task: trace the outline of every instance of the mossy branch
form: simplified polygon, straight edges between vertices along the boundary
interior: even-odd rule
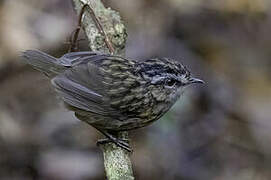
[[[78,14],[82,8],[86,3],[92,8],[98,20],[100,21],[104,31],[113,47],[115,55],[125,56],[125,47],[127,36],[125,27],[121,20],[119,13],[109,8],[105,8],[103,4],[100,0],[73,0],[75,8]],[[107,143],[100,146],[103,151],[105,172],[108,180],[134,180],[131,161],[129,157],[129,152],[117,146],[113,143]],[[109,47],[105,42],[105,38],[102,32],[98,29],[96,24],[91,15],[92,12],[86,10],[82,18],[82,27],[87,37],[89,42],[89,46],[92,51],[97,51],[105,53],[109,53]],[[119,132],[118,138],[128,139],[128,132]]]

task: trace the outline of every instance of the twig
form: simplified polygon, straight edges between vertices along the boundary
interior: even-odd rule
[[[114,52],[114,49],[109,39],[102,26],[100,22],[96,16],[94,11],[93,10],[90,6],[88,6],[90,9],[91,14],[94,21],[101,34],[105,37],[105,42],[111,54],[115,53]]]
[[[97,28],[102,35],[104,36],[106,45],[109,50],[109,51],[112,55],[114,53],[114,49],[110,41],[101,24],[99,20],[95,14],[94,10],[92,9],[90,5],[86,4],[85,3],[80,11],[78,22],[78,25],[75,31],[74,35],[71,40],[71,44],[70,49],[69,51],[71,52],[75,50],[76,44],[80,30],[82,27],[82,21],[83,15],[87,7],[88,8],[89,8],[90,11],[89,11]]]
[[[80,30],[82,27],[82,19],[85,9],[85,8],[89,5],[85,4],[80,11],[79,17],[78,19],[78,23],[77,27],[74,32],[70,39],[71,44],[70,47],[69,52],[71,52],[75,51],[75,49],[76,45]]]

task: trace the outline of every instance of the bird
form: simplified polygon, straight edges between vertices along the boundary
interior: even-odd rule
[[[192,84],[205,82],[203,80],[193,77],[188,69],[181,63],[169,58],[155,58],[138,61],[114,55],[96,52],[88,51],[70,52],[65,54],[60,58],[56,58],[48,54],[38,50],[27,50],[22,53],[23,59],[34,68],[42,72],[51,79],[51,83],[67,108],[72,111],[79,120],[83,121],[92,126],[106,136],[108,140],[125,149],[131,151],[129,145],[125,140],[117,139],[114,134],[121,131],[128,131],[144,127],[152,123],[157,120],[166,113],[179,98],[181,96],[183,87]]]

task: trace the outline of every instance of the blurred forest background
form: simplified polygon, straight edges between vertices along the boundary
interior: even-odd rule
[[[158,56],[174,58],[183,62],[194,74],[208,82],[205,86],[195,85],[186,88],[182,97],[171,110],[160,120],[148,127],[131,132],[132,146],[134,150],[132,160],[136,179],[199,180],[271,180],[271,174],[271,50],[271,0],[266,0],[104,0],[105,5],[119,11],[127,27],[128,35],[126,57],[141,59]],[[68,51],[68,38],[77,25],[77,17],[70,1],[56,0],[1,0],[0,5],[0,179],[25,180],[35,179],[96,180],[105,179],[102,154],[95,141],[102,136],[93,128],[75,119],[72,113],[64,109],[58,99],[47,78],[24,63],[19,57],[21,51],[28,49],[39,49],[58,57]],[[88,50],[87,41],[81,41],[80,50]]]

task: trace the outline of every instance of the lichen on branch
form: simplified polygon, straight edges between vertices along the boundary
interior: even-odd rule
[[[119,13],[115,11],[110,8],[105,8],[103,4],[100,0],[73,0],[75,9],[79,15],[79,13],[86,2],[93,10],[97,18],[101,24],[109,40],[113,47],[115,55],[125,56],[125,47],[127,36],[126,29],[120,17]],[[130,154],[129,152],[117,146],[113,143],[107,143],[100,146],[103,152],[104,160],[104,164],[106,175],[108,180],[134,180],[131,161],[129,156]],[[89,42],[89,46],[92,51],[98,51],[104,53],[110,53],[109,48],[105,42],[105,38],[103,34],[99,29],[95,23],[91,15],[91,12],[87,11],[83,14],[82,23],[82,27],[86,35]],[[128,132],[119,132],[118,138],[128,139]]]

